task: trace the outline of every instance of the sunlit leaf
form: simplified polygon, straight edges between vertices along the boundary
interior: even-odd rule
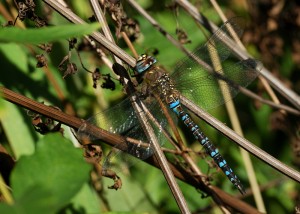
[[[75,24],[69,25],[55,26],[47,27],[32,29],[24,29],[9,27],[11,28],[2,28],[0,32],[0,42],[12,42],[37,44],[41,43],[50,42],[62,39],[67,39],[71,37],[81,36],[92,32],[99,28],[99,23],[93,24],[83,24],[73,25]]]
[[[81,151],[73,147],[73,145],[59,134],[49,134],[42,139],[37,145],[36,151],[33,155],[20,158],[12,175],[11,179],[14,197],[15,197],[16,201],[24,200],[25,195],[29,192],[38,189],[42,189],[41,192],[36,190],[36,194],[40,197],[44,197],[48,198],[47,207],[52,207],[54,210],[60,208],[68,203],[73,196],[79,191],[84,183],[88,181],[90,167],[83,159]],[[36,202],[32,201],[30,202],[34,203]],[[35,197],[36,195],[31,196]]]

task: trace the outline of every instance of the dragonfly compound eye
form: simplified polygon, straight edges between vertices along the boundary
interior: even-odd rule
[[[156,63],[157,60],[154,57],[145,55],[144,53],[143,55],[142,55],[138,58],[137,63],[135,67],[135,70],[140,74],[148,70],[152,65]]]

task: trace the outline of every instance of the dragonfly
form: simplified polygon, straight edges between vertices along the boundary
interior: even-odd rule
[[[217,71],[213,70],[209,70],[205,67],[201,66],[195,57],[203,60],[203,62],[213,68],[213,60],[209,48],[213,47],[217,51],[220,62],[228,61],[225,59],[231,58],[231,51],[227,46],[223,44],[222,40],[229,37],[228,27],[232,27],[238,36],[243,33],[235,19],[230,19],[221,26],[208,40],[204,45],[194,51],[191,56],[186,57],[176,64],[174,71],[170,74],[160,67],[156,65],[157,59],[152,56],[144,54],[139,57],[134,69],[137,77],[141,83],[136,92],[131,95],[136,97],[142,105],[140,109],[145,109],[153,115],[158,123],[156,131],[159,142],[163,142],[162,138],[164,129],[168,124],[166,118],[155,97],[163,101],[179,120],[183,122],[195,140],[199,142],[205,150],[207,154],[211,157],[232,183],[243,195],[245,192],[243,185],[219,151],[202,131],[183,106],[180,101],[180,96],[183,95],[200,107],[206,110],[214,108],[223,104],[229,99],[233,98],[239,91],[239,86],[245,87],[253,81],[258,76],[258,72],[260,68],[260,63],[253,59],[239,60],[229,63],[224,68]],[[128,153],[142,159],[146,158],[153,154],[150,143],[148,146],[141,146],[141,142],[147,142],[147,138],[137,116],[129,98],[128,98],[115,106],[105,111],[98,113],[87,121],[108,131],[126,136],[129,139],[140,139],[134,143],[130,142]],[[83,126],[78,130],[78,135],[88,137],[92,139],[93,135]],[[225,91],[220,88],[220,82],[226,84],[227,88]],[[150,120],[146,121],[152,125],[154,125]]]

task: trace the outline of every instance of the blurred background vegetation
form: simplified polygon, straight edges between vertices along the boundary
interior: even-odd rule
[[[102,89],[100,85],[94,90],[91,74],[84,70],[75,51],[71,51],[71,61],[77,65],[76,73],[67,75],[58,69],[58,65],[68,53],[69,43],[65,40],[53,42],[52,53],[47,53],[36,46],[18,43],[0,43],[0,83],[7,88],[40,102],[58,107],[64,112],[83,118],[87,118],[114,105],[126,97],[116,80],[116,90]],[[245,20],[244,33],[242,40],[248,51],[289,88],[299,94],[300,90],[300,4],[296,1],[279,0],[243,1],[232,0],[218,2],[228,18],[240,16]],[[74,207],[67,207],[60,213],[69,212],[96,213],[102,211],[147,213],[177,213],[178,209],[165,180],[160,171],[142,162],[121,173],[123,188],[117,191],[105,188],[113,182],[105,177],[95,184],[86,179],[86,183],[72,199]],[[299,122],[297,116],[287,116],[270,107],[241,95],[235,99],[240,122],[246,139],[286,164],[299,170],[300,159]],[[17,163],[20,157],[33,154],[38,141],[45,137],[36,132],[26,110],[0,99],[1,113],[0,136],[2,151],[6,151]],[[300,207],[299,184],[286,177],[254,157],[252,159],[257,179],[262,188],[263,201],[268,213],[291,213]],[[136,12],[126,1],[121,1],[127,16],[137,21],[137,25],[131,38],[138,53],[155,53],[160,64],[170,71],[184,54],[175,47],[143,17]],[[136,1],[151,14],[167,32],[177,38],[176,28],[183,29],[190,42],[184,45],[191,50],[206,42],[208,34],[201,31],[190,16],[180,7],[174,10],[172,1],[140,0]],[[246,186],[250,187],[238,147],[215,130],[201,122],[204,131],[216,145]],[[193,187],[178,181],[191,211],[195,213],[221,213],[210,197],[205,198]],[[83,38],[78,38],[78,46],[83,65],[90,71],[100,68],[102,74],[113,74],[90,47],[84,43]],[[219,171],[208,167],[209,158],[197,157],[197,162],[202,170],[212,176],[214,185],[232,194],[238,194],[224,175]],[[51,26],[60,26],[69,22],[41,1],[37,1],[35,12]],[[196,0],[191,2],[207,18],[220,26],[221,20],[209,1]],[[93,13],[87,1],[78,0],[65,2],[82,19],[87,20]],[[17,8],[13,1],[1,2],[0,23],[4,25],[17,15]],[[119,34],[115,23],[107,13],[107,20],[118,46],[131,55],[131,52]],[[231,125],[223,106],[210,112],[217,118],[226,124]],[[257,94],[266,98],[269,98],[259,80],[248,87]],[[47,60],[47,67],[37,68],[36,55],[43,53]],[[16,27],[34,28],[36,23],[25,18],[24,22],[17,20]],[[63,127],[65,137],[76,141],[67,127]],[[189,146],[196,151],[201,151],[201,146],[195,142],[189,142]],[[251,205],[256,206],[251,195],[242,199]],[[289,103],[279,96],[281,103]]]

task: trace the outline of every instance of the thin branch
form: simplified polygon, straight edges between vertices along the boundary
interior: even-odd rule
[[[134,109],[135,107],[135,112],[139,112],[140,123],[145,127],[144,129],[148,139],[152,139],[151,140],[150,142],[155,152],[155,156],[161,168],[166,179],[180,209],[182,213],[190,213],[190,211],[188,207],[184,197],[179,187],[169,166],[167,163],[167,160],[161,149],[158,141],[156,137],[153,129],[150,124],[146,122],[147,120],[144,111],[140,111],[142,107],[143,108],[146,108],[141,101],[141,106],[139,106],[136,102],[138,101],[135,101],[133,105]]]
[[[253,190],[255,202],[257,206],[259,211],[263,213],[267,213],[265,207],[261,194],[259,190],[259,186],[254,169],[250,156],[248,152],[240,148],[240,152],[243,159],[248,179],[252,190]],[[242,130],[238,115],[233,101],[229,100],[225,105],[227,111],[234,131],[238,134],[244,137],[243,130]],[[242,50],[246,50],[236,33],[233,29],[230,23],[227,28],[230,35]],[[216,1],[210,0],[219,15],[222,19],[224,23],[227,19]],[[227,84],[223,84],[220,81],[220,87],[224,96],[230,96],[229,89]],[[213,45],[209,45],[210,54],[218,55],[218,51],[214,47]],[[219,60],[215,60],[220,58],[218,57],[210,57],[218,62],[213,62],[214,66],[221,66],[221,62]],[[218,71],[219,69],[214,68]]]
[[[102,28],[101,28],[103,32],[105,37],[112,43],[116,45],[116,44],[109,28],[103,13],[98,0],[90,0],[91,5],[93,10],[96,17],[96,18],[101,25]],[[122,64],[122,61],[118,58],[113,55],[115,62]]]
[[[267,100],[261,97],[249,90],[248,90],[245,88],[238,86],[239,90],[240,91],[244,94],[251,98],[256,100],[260,102],[270,106],[271,107],[275,109],[283,110],[291,114],[297,115],[298,116],[300,115],[300,111],[296,109],[292,108],[289,106],[282,104],[278,104],[269,100]]]

